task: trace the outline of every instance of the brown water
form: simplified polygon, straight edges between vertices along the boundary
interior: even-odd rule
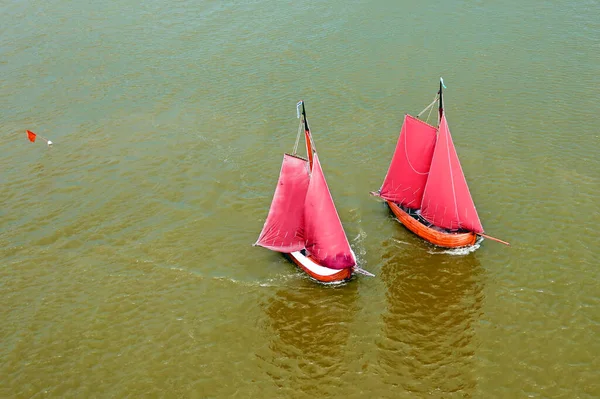
[[[46,397],[347,398],[478,397],[600,398],[600,312],[598,244],[600,177],[599,139],[600,7],[597,1],[540,2],[511,0],[501,3],[449,1],[416,6],[409,2],[191,2],[79,2],[55,0],[0,4],[0,172],[2,200],[0,211],[0,398]],[[511,248],[486,240],[476,252],[457,254],[433,248],[406,231],[368,191],[380,188],[405,112],[417,113],[434,98],[438,77],[444,76],[447,116],[469,185],[486,232],[512,242]],[[253,246],[266,216],[284,152],[292,149],[296,133],[295,102],[304,99],[326,177],[346,231],[361,266],[378,277],[360,277],[338,288],[315,284],[278,254]],[[53,147],[27,142],[25,128],[54,141]]]

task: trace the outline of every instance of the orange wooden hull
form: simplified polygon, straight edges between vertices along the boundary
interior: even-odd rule
[[[391,210],[400,222],[409,230],[423,239],[433,244],[441,247],[452,248],[466,247],[474,245],[477,240],[477,234],[472,232],[462,233],[451,233],[439,231],[426,226],[418,221],[403,210],[396,204],[390,201],[386,201]]]
[[[327,276],[316,273],[306,267],[299,261],[295,257],[290,254],[286,254],[299,268],[305,272],[312,278],[320,282],[327,283],[341,282],[350,279],[352,272],[352,268],[341,269],[339,272]],[[309,256],[308,258],[313,262],[318,264],[315,259]]]

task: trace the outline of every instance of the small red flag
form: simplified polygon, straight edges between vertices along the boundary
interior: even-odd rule
[[[28,134],[28,138],[31,142],[35,142],[36,138],[36,134],[28,130],[26,130],[27,136]]]

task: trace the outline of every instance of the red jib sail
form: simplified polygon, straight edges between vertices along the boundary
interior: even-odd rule
[[[312,172],[308,189],[306,196],[305,207],[304,232],[307,251],[314,257],[319,265],[334,269],[343,269],[356,266],[356,260],[348,242],[325,179],[317,154],[314,152]]]
[[[424,190],[427,181],[436,139],[436,128],[410,115],[406,115],[404,121],[393,157],[388,171],[380,191],[380,195],[383,199],[397,203],[412,209],[420,209]]]
[[[428,178],[423,197],[421,211],[423,217],[436,226],[451,230],[464,229],[477,233],[482,233],[483,229],[467,185],[450,133],[445,116],[443,113],[439,128],[439,133],[432,160]]]
[[[286,154],[283,159],[280,175],[268,215],[263,228],[256,244],[275,251],[287,253],[303,249],[305,245],[303,229],[304,219],[304,205],[309,183],[308,161]]]

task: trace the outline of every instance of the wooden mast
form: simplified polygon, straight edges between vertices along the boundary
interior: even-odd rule
[[[313,147],[312,138],[306,116],[304,101],[302,101],[302,114],[304,126],[305,134],[306,147],[307,151],[307,155],[309,162],[310,169],[312,172],[313,158],[313,153],[314,149]]]
[[[441,121],[443,113],[443,83],[442,78],[440,78],[439,93],[438,91],[439,97],[439,102],[438,100],[439,106],[438,123],[438,127]]]

